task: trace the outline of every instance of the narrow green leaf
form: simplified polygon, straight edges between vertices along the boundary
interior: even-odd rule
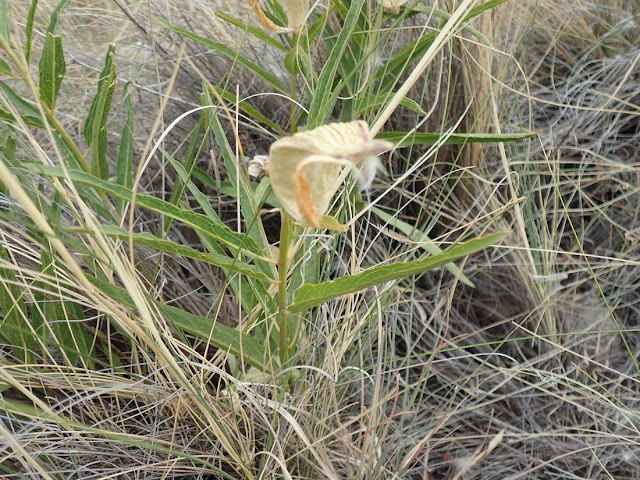
[[[358,104],[361,105],[356,112],[355,117],[359,117],[363,116],[368,112],[370,112],[378,107],[386,105],[393,95],[389,94],[381,94],[379,95],[372,95],[358,100]],[[417,102],[409,98],[403,98],[400,102],[401,105],[421,115],[427,114]]]
[[[67,5],[69,2],[69,0],[61,0],[60,2],[52,12],[50,21],[49,25],[47,29],[47,34],[55,34],[59,20],[59,16],[62,11]]]
[[[465,18],[465,21],[468,21],[483,13],[488,10],[493,8],[503,3],[508,0],[490,0],[490,1],[475,7],[469,11]]]
[[[254,195],[247,177],[240,169],[245,167],[239,165],[234,152],[231,147],[218,117],[214,112],[208,112],[210,116],[210,123],[230,181],[235,187],[236,193],[234,193],[238,200],[242,214],[246,233],[255,243],[261,251],[268,255],[270,251],[269,246]],[[272,311],[269,307],[269,303],[272,303],[272,299],[264,295],[267,285],[249,280],[252,294],[254,298],[244,297],[243,300],[255,302],[251,304],[242,304],[246,311],[251,311],[259,301],[267,311]],[[277,273],[272,262],[256,261],[257,266],[270,278],[277,278]],[[213,100],[205,98],[205,102]]]
[[[91,148],[91,165],[92,173],[99,178],[105,180],[109,177],[109,166],[107,160],[107,123],[117,78],[114,61],[115,46],[110,44],[105,60],[105,66],[99,77],[97,94],[94,98],[86,121],[84,127],[84,136],[88,146]]]
[[[168,201],[174,205],[178,205],[183,197],[186,187],[186,183],[190,180],[201,152],[205,149],[205,145],[208,140],[208,133],[205,129],[208,117],[207,111],[200,111],[197,124],[190,132],[190,139],[187,149],[180,162],[176,160],[160,146],[159,149],[172,164],[177,165],[178,177],[174,179],[174,184]],[[166,236],[170,230],[172,224],[171,220],[164,223],[164,235]],[[210,207],[209,199],[201,204]],[[208,210],[204,210],[204,214],[208,214]],[[184,174],[180,172],[181,168]]]
[[[228,14],[221,10],[216,10],[215,15],[225,21],[240,28],[254,36],[264,43],[272,46],[284,52],[287,49],[277,39],[273,37],[263,29],[259,27],[249,25],[243,21]]]
[[[133,185],[133,166],[134,144],[134,113],[129,90],[129,83],[127,83],[124,88],[123,94],[124,98],[124,104],[127,117],[123,127],[120,142],[118,157],[116,165],[116,183],[130,190]],[[116,203],[120,212],[123,212],[126,204],[123,199],[117,199]]]
[[[8,16],[7,0],[0,0],[0,36],[4,38],[8,44],[10,40],[10,28]]]
[[[38,0],[32,0],[31,6],[29,10],[27,21],[25,28],[26,43],[25,50],[25,58],[28,65],[31,59],[32,43],[33,31],[33,27],[35,16],[36,11],[38,3]]]
[[[472,133],[447,135],[442,133],[394,132],[381,132],[376,135],[376,138],[388,140],[394,143],[399,147],[418,145],[433,145],[439,143],[443,137],[447,137],[443,144],[446,145],[460,145],[470,143],[501,143],[518,141],[537,136],[537,133],[517,133],[495,134]]]
[[[17,94],[9,85],[2,81],[0,81],[0,89],[2,89],[14,106],[21,112],[23,120],[29,125],[35,126],[40,128],[44,128],[44,123],[41,118],[40,111],[30,103]],[[6,115],[10,115],[8,111]]]
[[[66,63],[64,57],[62,42],[62,38],[48,33],[45,42],[39,65],[39,91],[40,97],[43,102],[50,110],[54,110],[56,99],[66,71]]]
[[[192,334],[203,340],[207,340],[220,349],[227,351],[231,354],[266,373],[273,373],[272,365],[268,362],[269,358],[263,345],[259,341],[232,328],[210,319],[194,315],[177,308],[155,301],[155,303],[169,323],[182,330]]]
[[[279,132],[284,133],[284,131],[281,126],[264,115],[247,101],[242,101],[238,102],[236,95],[220,87],[213,85],[213,87],[218,94],[226,101],[234,105],[238,105],[239,110],[245,113],[250,117],[270,127]]]
[[[221,222],[204,215],[194,212],[190,209],[184,209],[158,198],[138,193],[136,197],[136,206],[156,212],[178,221],[229,247],[235,255],[239,252],[252,258],[258,258],[262,260],[267,260],[251,238],[242,233],[235,232]],[[64,178],[68,177],[71,181],[91,187],[98,192],[112,195],[128,202],[132,202],[132,192],[127,188],[99,179],[92,175],[81,171],[68,169],[66,173],[59,167],[48,166],[37,163],[30,163],[27,168],[42,175]]]
[[[316,89],[313,93],[308,116],[308,128],[311,129],[323,124],[330,115],[337,100],[337,96],[332,96],[332,86],[334,82],[339,64],[346,51],[347,46],[355,28],[365,0],[353,0],[346,16],[341,30],[334,46],[321,71]]]
[[[211,127],[229,177],[229,181],[236,187],[239,194],[238,198],[247,233],[261,250],[268,250],[269,246],[259,214],[258,206],[256,204],[254,196],[246,176],[240,170],[241,166],[239,164],[228,140],[224,130],[217,115],[211,114]],[[275,273],[270,266],[268,270],[272,272],[275,279]]]
[[[255,266],[244,263],[222,254],[210,253],[205,253],[188,246],[157,237],[148,232],[134,233],[131,236],[129,231],[123,228],[105,225],[101,227],[101,231],[109,237],[127,241],[131,238],[136,244],[150,247],[160,251],[177,255],[215,265],[228,270],[255,278],[263,281],[270,282],[269,277],[262,272]],[[72,229],[75,231],[81,231],[83,230]]]
[[[199,338],[210,342],[215,346],[230,353],[267,373],[272,373],[272,366],[267,362],[268,357],[262,344],[254,338],[244,334],[233,328],[207,318],[197,316],[172,306],[167,305],[157,300],[149,299],[149,302],[156,306],[165,319],[172,325]],[[87,274],[89,281],[107,295],[130,308],[135,308],[135,304],[126,289],[114,285]]]
[[[432,242],[428,235],[424,232],[409,224],[401,220],[396,216],[390,215],[373,205],[370,210],[383,221],[401,232],[413,241],[418,243],[421,248],[431,255],[436,255],[441,254],[443,250],[436,244]],[[444,266],[448,271],[459,278],[461,282],[473,288],[476,288],[473,283],[461,270],[455,263],[451,262]]]
[[[275,312],[276,306],[274,300],[267,290],[268,284],[245,277],[235,275],[231,276],[225,271],[226,275],[231,287],[241,302],[244,311],[251,311],[260,302],[266,312]],[[211,206],[209,200],[197,187],[193,182],[189,180],[188,185],[190,193],[198,202],[205,213],[212,218],[217,218],[217,215]],[[193,177],[207,187],[216,192],[217,185],[215,180],[201,170],[196,168],[193,172]],[[229,181],[223,181],[221,187],[220,192],[233,198],[237,197],[237,188]],[[198,235],[208,251],[214,253],[222,253],[220,246],[202,235]],[[255,185],[250,185],[252,196],[262,202],[264,196],[268,199],[275,199],[275,195],[269,190],[269,196],[261,195]],[[273,270],[269,267],[268,269],[262,268],[263,271],[275,278]],[[265,183],[268,184],[268,179],[264,178]],[[261,263],[259,267],[264,267]]]
[[[0,73],[3,73],[8,75],[12,75],[11,69],[10,66],[5,60],[1,59],[0,60]]]
[[[263,202],[275,208],[282,208],[281,204],[270,188],[268,192],[264,195],[258,195],[259,185],[270,182],[269,181],[268,177],[264,177],[259,184],[251,183],[251,189],[254,193],[255,198],[263,198]],[[217,190],[216,180],[201,169],[195,167],[193,174],[193,178],[213,190]],[[222,181],[220,185],[220,193],[232,197],[237,197],[236,187],[229,181]]]
[[[309,309],[346,294],[354,293],[384,282],[403,279],[410,276],[422,274],[434,268],[442,266],[488,247],[499,242],[507,236],[510,232],[499,232],[460,243],[447,249],[443,253],[420,260],[373,267],[355,275],[348,275],[329,281],[318,284],[308,284],[301,287],[298,291],[294,302],[288,309],[293,313],[301,313]]]
[[[74,302],[60,300],[60,295],[50,283],[38,282],[38,288],[34,294],[34,298],[39,308],[32,308],[32,319],[34,327],[43,344],[54,348],[67,357],[70,365],[75,365],[80,357],[85,367],[94,368],[96,361],[94,354],[94,338],[84,329],[82,324],[85,320],[84,313],[82,306]],[[55,271],[52,267],[51,256],[45,255],[41,258],[46,261],[40,270],[43,275],[55,276]],[[54,332],[55,338],[49,338],[50,329]]]
[[[221,43],[213,41],[189,31],[171,24],[164,19],[158,18],[158,22],[165,26],[165,27],[178,34],[195,41],[224,55],[225,56],[245,66],[260,78],[279,92],[284,94],[286,91],[276,76],[266,70],[231,48]]]
[[[96,363],[96,359],[94,355],[94,337],[82,327],[85,320],[83,308],[80,304],[73,302],[63,302],[57,304],[59,312],[58,320],[54,324],[54,331],[59,343],[58,347],[65,351],[72,365],[77,363],[78,359],[82,359],[84,365],[88,368],[94,368]]]
[[[27,364],[36,362],[34,352],[36,345],[32,332],[29,326],[29,320],[22,290],[17,284],[16,276],[11,269],[2,267],[0,271],[0,311],[2,315],[0,322],[0,336],[10,345],[14,355],[20,361]],[[9,256],[4,247],[0,244],[0,260],[9,261]]]

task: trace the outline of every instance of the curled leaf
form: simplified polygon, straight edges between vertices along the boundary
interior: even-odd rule
[[[251,5],[258,16],[264,28],[275,33],[285,33],[294,32],[299,33],[303,28],[305,24],[307,15],[309,11],[309,0],[286,0],[288,15],[288,27],[280,27],[268,18],[260,6],[257,0],[248,0]]]
[[[343,167],[353,168],[358,165],[373,163],[374,167],[373,175],[370,166],[366,181],[370,181],[375,173],[376,157],[393,146],[391,142],[371,138],[367,124],[363,120],[346,123],[333,123],[277,140],[271,145],[269,157],[269,173],[273,190],[275,194],[289,214],[300,223],[319,227],[331,200],[339,187],[338,178]]]

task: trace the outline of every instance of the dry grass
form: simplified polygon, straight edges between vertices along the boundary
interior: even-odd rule
[[[461,120],[460,132],[539,132],[530,142],[444,147],[433,153],[418,147],[399,150],[368,198],[435,237],[449,242],[468,230],[509,229],[513,232],[503,246],[472,257],[462,265],[477,288],[467,288],[445,270],[434,271],[414,281],[384,286],[322,306],[309,319],[295,389],[285,393],[277,380],[258,376],[240,381],[230,375],[225,356],[199,339],[176,335],[152,307],[135,317],[60,270],[50,281],[74,288],[87,312],[88,328],[130,362],[118,369],[105,357],[93,368],[55,357],[38,359],[47,369],[34,369],[17,363],[5,348],[0,374],[4,410],[0,412],[0,463],[28,478],[155,478],[526,479],[640,479],[639,261],[640,217],[640,11],[632,0],[598,2],[546,0],[504,3],[473,22],[487,43],[466,32],[452,41],[409,95],[432,113],[421,129],[442,132]],[[76,40],[66,47],[71,102],[59,106],[66,126],[79,136],[108,41],[118,43],[119,79],[134,81],[138,162],[147,142],[183,111],[199,103],[200,81],[194,70],[211,80],[239,84],[244,96],[262,92],[262,84],[196,46],[172,35],[151,20],[155,14],[238,48],[280,76],[278,57],[260,44],[250,44],[213,15],[213,8],[237,8],[236,2],[71,2],[61,19],[60,34]],[[243,320],[241,309],[218,270],[177,256],[167,256],[155,281],[166,301],[231,325]],[[328,275],[349,272],[393,258],[409,260],[421,253],[418,245],[385,227],[372,215],[362,217],[344,237],[313,239],[315,247],[327,250],[320,269]],[[14,270],[18,286],[27,289],[41,279],[36,240],[22,226],[2,222],[0,241],[10,255],[0,266]],[[174,180],[159,157],[142,174],[141,190],[158,194],[168,191]],[[127,273],[128,252],[109,242],[95,251],[111,252],[123,268],[114,273],[132,293],[147,288]],[[242,124],[241,137],[246,153],[263,152],[274,134]],[[263,95],[254,103],[262,113],[286,125],[288,110],[281,99]],[[384,47],[390,51],[422,32],[425,19],[417,16]],[[211,191],[212,206],[235,228],[235,201]],[[171,132],[166,148],[177,155],[193,122],[188,119]],[[421,117],[404,110],[389,121],[398,131],[413,127]],[[226,175],[215,153],[200,161],[213,177]],[[26,19],[27,2],[10,2],[12,18]],[[171,235],[185,244],[198,242],[191,232],[174,228]],[[277,216],[266,214],[264,228],[277,233]],[[124,110],[114,101],[114,126],[123,122]],[[106,317],[117,318],[122,330],[114,333]],[[141,229],[156,219],[138,218]],[[2,205],[21,206],[4,195]],[[41,32],[48,18],[42,5]]]

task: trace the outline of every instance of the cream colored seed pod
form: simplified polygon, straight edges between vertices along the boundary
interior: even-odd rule
[[[280,27],[274,23],[266,16],[257,0],[248,0],[253,7],[264,27],[268,30],[277,33],[285,33],[294,32],[299,33],[304,29],[306,18],[309,13],[309,0],[284,0],[287,6],[288,20],[288,28]]]
[[[395,14],[399,13],[401,6],[405,4],[409,0],[378,0],[378,3],[383,5],[384,10],[389,12]]]
[[[338,180],[342,167],[352,168],[364,162],[377,162],[377,156],[394,145],[390,142],[371,138],[367,124],[363,120],[346,123],[333,123],[277,140],[271,146],[269,156],[269,173],[273,190],[285,209],[296,221],[316,227],[320,227],[320,218],[326,211],[332,198],[339,187]]]

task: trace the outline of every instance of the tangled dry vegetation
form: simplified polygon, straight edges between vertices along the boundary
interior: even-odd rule
[[[129,376],[60,364],[37,372],[3,360],[2,381],[20,385],[4,395],[29,402],[42,413],[29,417],[6,408],[0,415],[0,462],[30,478],[226,478],[457,479],[640,479],[640,254],[640,8],[635,1],[534,0],[502,3],[473,21],[480,38],[463,34],[450,42],[409,95],[430,115],[401,109],[387,127],[404,132],[420,123],[420,132],[443,132],[457,124],[457,132],[494,133],[537,132],[529,141],[501,144],[444,145],[408,177],[400,179],[427,150],[422,146],[401,148],[385,161],[385,173],[365,196],[382,210],[420,228],[432,238],[452,239],[477,226],[513,232],[501,246],[470,257],[461,264],[474,289],[442,268],[408,282],[378,286],[361,296],[325,305],[314,315],[299,367],[303,380],[281,405],[275,387],[268,382],[235,382],[204,340],[177,337],[170,340],[177,363],[167,362],[146,342],[114,340],[114,348],[134,348]],[[234,85],[264,115],[286,128],[290,109],[287,101],[269,94],[255,76],[197,44],[171,33],[156,21],[156,16],[238,49],[276,75],[286,77],[279,54],[220,19],[214,12],[219,9],[247,18],[251,9],[242,2],[71,1],[61,17],[58,33],[71,41],[64,46],[68,65],[65,102],[58,109],[68,131],[80,134],[108,43],[115,42],[120,88],[129,80],[136,113],[136,162],[145,157],[152,143],[184,111],[200,104],[201,80]],[[155,281],[167,301],[193,313],[235,325],[244,313],[217,268],[177,256],[167,256]],[[322,269],[334,275],[419,252],[419,242],[366,215],[349,232],[326,246]],[[144,169],[140,190],[160,196],[174,183],[173,171],[158,154]],[[278,133],[241,121],[238,136],[246,155],[264,153]],[[416,15],[385,46],[387,56],[435,25]],[[178,159],[195,121],[189,116],[170,129],[164,148]],[[236,199],[209,190],[212,206],[231,227],[237,228]],[[220,183],[227,175],[214,149],[201,156],[198,164]],[[194,399],[170,371],[178,364],[201,395]],[[9,2],[9,16],[20,22],[25,20],[30,1]],[[277,242],[278,216],[266,211],[262,217],[268,236]],[[192,232],[175,227],[170,234],[186,244],[198,243]],[[120,101],[114,101],[113,132],[127,115]],[[42,32],[53,5],[42,5],[36,24]],[[47,416],[61,412],[79,423],[62,425]],[[138,218],[140,228],[152,228],[157,218]],[[440,9],[453,12],[455,1],[437,2]]]

